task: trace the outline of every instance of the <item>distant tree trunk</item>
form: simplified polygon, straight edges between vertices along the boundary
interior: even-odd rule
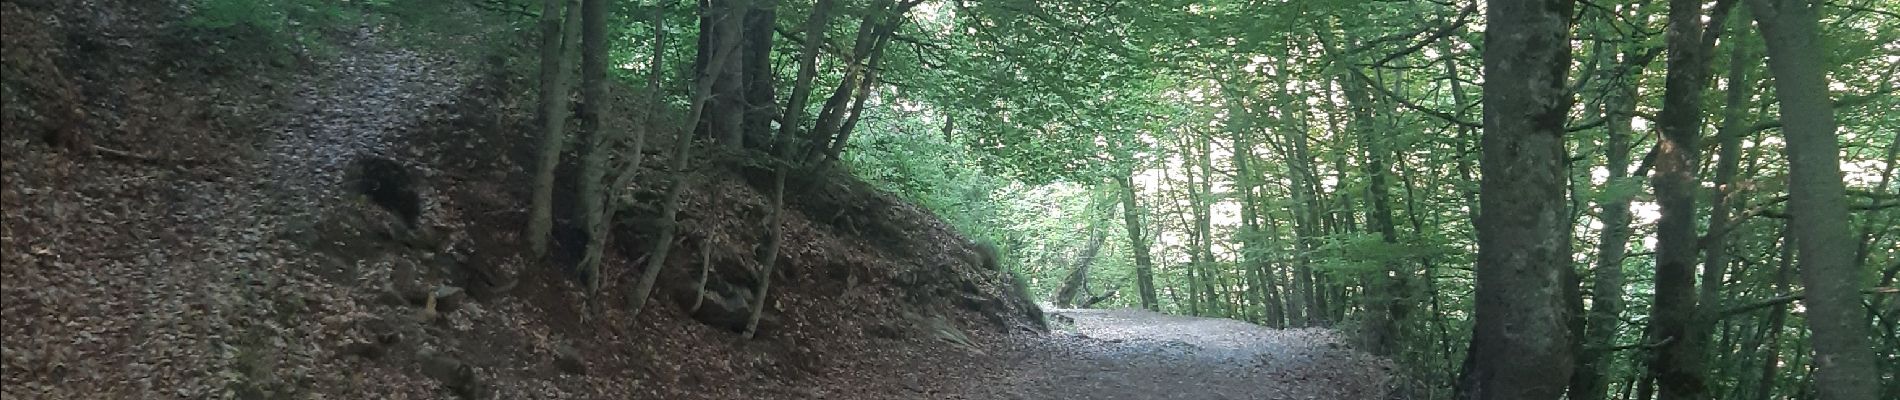
[[[1384,243],[1397,246],[1398,238],[1392,210],[1390,206],[1390,192],[1386,178],[1389,172],[1385,162],[1389,155],[1382,140],[1376,136],[1371,101],[1364,88],[1365,82],[1355,82],[1348,76],[1343,82],[1348,106],[1363,155],[1361,168],[1368,178],[1367,201],[1372,213],[1368,217],[1368,227],[1377,232]],[[1383,269],[1375,272],[1367,285],[1367,314],[1366,339],[1367,351],[1375,355],[1390,356],[1397,354],[1401,342],[1399,325],[1409,312],[1404,295],[1407,286],[1405,280],[1410,273],[1404,270],[1402,263],[1395,259],[1386,262]]]
[[[1137,200],[1137,192],[1130,172],[1119,181],[1121,188],[1121,202],[1125,224],[1134,258],[1138,287],[1140,294],[1142,308],[1153,311],[1159,311],[1159,306],[1153,272],[1153,262],[1147,242],[1143,239],[1142,226],[1142,211]]]
[[[554,173],[566,139],[565,127],[568,116],[568,89],[572,58],[567,56],[567,48],[574,45],[563,32],[569,30],[578,31],[580,9],[578,0],[572,1],[575,5],[567,7],[567,22],[563,23],[563,4],[569,0],[544,0],[540,23],[542,38],[540,68],[539,118],[542,124],[542,135],[534,178],[528,236],[533,253],[538,258],[546,255],[552,223],[552,195],[554,187]]]
[[[1751,107],[1749,100],[1754,93],[1755,84],[1749,77],[1749,69],[1760,60],[1751,58],[1744,40],[1736,40],[1730,47],[1723,119],[1717,132],[1718,156],[1713,182],[1715,191],[1712,197],[1706,235],[1699,245],[1704,249],[1699,295],[1702,305],[1698,309],[1695,331],[1706,343],[1720,321],[1721,291],[1725,274],[1730,264],[1728,239],[1731,228],[1731,213],[1739,204],[1731,200],[1739,194],[1735,185],[1742,155],[1742,140],[1749,123],[1745,118]],[[1716,386],[1709,389],[1708,396],[1721,396],[1721,386]],[[1716,347],[1720,354],[1730,354],[1727,343]],[[1718,367],[1731,364],[1716,360],[1712,365]],[[1736,39],[1745,39],[1744,35],[1737,35]]]
[[[1246,275],[1246,291],[1261,307],[1268,320],[1278,319],[1277,312],[1271,309],[1273,303],[1267,275],[1264,271],[1268,263],[1262,259],[1264,235],[1259,224],[1258,203],[1256,205],[1254,172],[1250,169],[1250,160],[1253,156],[1253,118],[1244,101],[1246,94],[1230,92],[1228,100],[1228,112],[1234,149],[1230,156],[1235,169],[1235,187],[1239,193],[1241,225],[1238,239],[1241,243],[1242,250],[1235,263]],[[1253,309],[1248,307],[1250,320],[1272,326],[1278,323],[1261,321],[1259,317],[1251,314]]]
[[[893,0],[874,0],[861,20],[858,32],[842,79],[821,107],[818,117],[808,137],[811,157],[818,157],[827,155],[849,112],[849,108],[855,89],[862,85],[868,71],[870,62],[889,32],[894,32],[895,27],[909,10],[919,4],[922,0],[905,0],[900,3]]]
[[[893,24],[885,27],[880,33],[878,41],[874,46],[862,78],[858,81],[854,96],[844,121],[838,129],[832,142],[828,147],[826,154],[827,159],[835,161],[840,157],[865,109],[866,104],[873,93],[874,85],[880,72],[885,49],[894,34],[890,32],[897,27]]]
[[[1583,351],[1579,353],[1578,366],[1571,390],[1570,398],[1578,400],[1603,400],[1607,394],[1608,382],[1606,375],[1614,354],[1608,350],[1614,343],[1619,327],[1625,294],[1623,265],[1631,232],[1630,226],[1631,218],[1630,205],[1636,193],[1619,193],[1616,197],[1599,199],[1599,220],[1602,226],[1599,237],[1592,284],[1592,306],[1587,315]],[[1633,83],[1616,85],[1606,88],[1604,97],[1598,105],[1599,116],[1605,119],[1606,139],[1604,146],[1607,174],[1605,181],[1606,192],[1628,180],[1631,161],[1631,129],[1637,87]],[[1629,60],[1635,55],[1625,50],[1625,62],[1617,68],[1605,69],[1603,73],[1637,77],[1644,66]],[[1599,55],[1607,60],[1611,52],[1605,51]]]
[[[1481,214],[1478,220],[1478,253],[1476,269],[1475,326],[1466,367],[1458,386],[1459,399],[1556,399],[1562,396],[1573,367],[1562,286],[1571,255],[1566,197],[1565,115],[1572,101],[1565,87],[1570,60],[1569,27],[1574,0],[1527,0],[1489,3],[1484,41],[1484,130],[1482,148]]]
[[[1755,390],[1753,400],[1767,400],[1771,399],[1778,376],[1778,369],[1781,363],[1780,357],[1780,333],[1784,328],[1787,311],[1786,303],[1772,306],[1764,330],[1766,339],[1760,350],[1764,354],[1760,371],[1760,375]],[[1784,228],[1778,266],[1775,277],[1775,293],[1790,293],[1791,279],[1795,245],[1795,239],[1788,228]]]
[[[680,206],[680,198],[689,182],[688,161],[691,155],[691,146],[694,133],[684,129],[676,139],[672,157],[669,161],[668,170],[671,174],[668,178],[668,188],[663,200],[661,213],[656,222],[656,236],[653,250],[647,255],[647,263],[629,298],[631,315],[637,315],[647,302],[671,249],[678,228],[677,217]],[[704,113],[709,99],[714,95],[714,82],[723,75],[715,73],[726,66],[739,49],[735,40],[726,42],[724,46],[708,51],[710,55],[706,69],[696,77],[688,115],[685,121],[699,121]]]
[[[1791,229],[1797,243],[1798,265],[1807,294],[1805,303],[1814,352],[1815,381],[1822,400],[1871,400],[1876,398],[1882,381],[1875,363],[1866,313],[1860,301],[1866,270],[1853,262],[1856,244],[1850,235],[1844,182],[1841,173],[1837,128],[1828,91],[1823,45],[1818,24],[1821,3],[1807,0],[1748,0],[1765,42],[1781,113],[1790,172],[1788,208],[1791,212]]]
[[[1090,238],[1081,253],[1076,257],[1073,268],[1056,295],[1055,304],[1060,308],[1071,308],[1079,298],[1087,294],[1085,288],[1087,284],[1090,269],[1104,243],[1106,236],[1106,230],[1102,229],[1095,223],[1091,223]]]
[[[1283,118],[1293,127],[1282,130],[1286,145],[1292,153],[1283,158],[1290,176],[1288,186],[1292,195],[1291,210],[1295,235],[1294,250],[1293,293],[1288,296],[1291,300],[1288,311],[1289,326],[1301,327],[1308,326],[1320,317],[1316,284],[1311,267],[1311,253],[1318,228],[1318,212],[1315,198],[1317,175],[1310,166],[1312,161],[1306,128],[1300,121],[1299,108],[1293,104],[1292,96],[1278,96],[1283,100],[1279,108]],[[1283,92],[1293,93],[1294,87],[1284,72],[1275,72],[1274,77],[1275,82]],[[1282,56],[1274,71],[1287,71],[1288,64]]]
[[[1201,290],[1205,295],[1204,308],[1221,310],[1221,316],[1225,317],[1227,303],[1220,300],[1215,266],[1216,260],[1212,252],[1211,219],[1212,204],[1215,200],[1212,194],[1212,183],[1214,172],[1211,165],[1212,153],[1211,148],[1212,134],[1211,130],[1203,130],[1198,137],[1198,160],[1197,165],[1200,171],[1199,187],[1191,201],[1195,218],[1195,250],[1200,279]]]
[[[780,145],[792,146],[797,143],[790,143],[795,138],[804,137],[797,132],[801,126],[812,91],[812,83],[816,75],[816,64],[824,38],[824,33],[828,26],[833,0],[817,0],[804,28],[805,36],[799,60],[799,68],[786,106],[783,110],[785,114],[784,121],[780,127],[779,137]]]
[[[584,255],[579,266],[590,294],[598,292],[601,285],[600,267],[609,223],[606,208],[610,199],[602,187],[608,159],[610,128],[603,123],[605,114],[611,112],[606,93],[607,46],[606,39],[607,0],[582,0],[582,40],[581,129],[586,136],[579,180],[577,201],[583,227],[589,233]]]

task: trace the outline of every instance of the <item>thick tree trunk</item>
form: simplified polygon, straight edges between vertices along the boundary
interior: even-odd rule
[[[1871,400],[1877,398],[1881,380],[1875,365],[1866,311],[1862,308],[1860,290],[1866,282],[1866,270],[1854,262],[1855,242],[1850,235],[1845,190],[1839,159],[1839,144],[1823,60],[1826,60],[1818,24],[1820,2],[1800,0],[1748,0],[1765,42],[1780,108],[1790,172],[1789,184],[1792,233],[1797,242],[1798,266],[1808,296],[1805,302],[1816,369],[1814,376],[1822,400]]]
[[[1143,239],[1142,226],[1142,211],[1137,200],[1137,192],[1130,174],[1120,179],[1121,193],[1121,203],[1125,226],[1127,230],[1130,246],[1134,254],[1138,288],[1140,295],[1142,308],[1153,311],[1160,311],[1156,290],[1153,269],[1153,262],[1147,242]]]
[[[552,226],[552,197],[555,180],[554,173],[566,140],[565,126],[569,116],[568,109],[569,74],[572,67],[572,57],[568,57],[568,47],[575,46],[564,31],[572,30],[578,32],[580,9],[578,0],[572,1],[575,5],[563,7],[569,0],[544,0],[540,23],[542,38],[540,60],[540,84],[538,116],[541,122],[542,141],[539,148],[531,201],[528,236],[531,249],[536,257],[546,256],[549,236]],[[564,13],[568,22],[562,22]]]
[[[1572,101],[1565,87],[1570,60],[1569,27],[1574,1],[1564,0],[1494,2],[1489,4],[1483,50],[1485,70],[1481,197],[1483,213],[1479,217],[1475,325],[1466,368],[1458,386],[1459,399],[1556,399],[1563,395],[1573,366],[1562,285],[1571,254],[1566,192],[1565,115]]]
[[[1697,176],[1700,159],[1699,143],[1703,119],[1702,95],[1707,84],[1711,48],[1703,43],[1703,0],[1670,0],[1666,40],[1668,54],[1663,106],[1658,122],[1661,131],[1655,173],[1651,180],[1660,211],[1657,229],[1655,292],[1650,321],[1648,342],[1657,343],[1653,362],[1649,365],[1650,373],[1658,379],[1661,400],[1700,399],[1707,395],[1705,356],[1707,337],[1699,320],[1696,272],[1698,249],[1696,191],[1701,183]],[[1711,18],[1723,18],[1720,12]]]
[[[743,145],[745,122],[748,114],[745,69],[747,53],[744,48],[746,23],[750,9],[750,0],[706,0],[702,22],[701,34],[703,39],[702,46],[719,49],[735,48],[735,54],[729,55],[730,60],[718,69],[712,69],[709,61],[702,73],[715,75],[709,109],[701,115],[708,136],[723,147],[737,148]]]
[[[744,122],[741,130],[745,145],[756,148],[767,148],[771,137],[771,122],[778,117],[776,108],[772,54],[778,0],[753,0],[755,4],[745,17],[744,28],[744,42],[745,54],[742,65],[744,98]]]
[[[606,242],[609,220],[606,209],[610,198],[603,182],[610,153],[609,144],[610,128],[603,123],[605,114],[611,112],[606,93],[607,44],[606,39],[607,0],[583,0],[581,88],[582,98],[580,110],[581,128],[586,137],[578,187],[579,193],[577,197],[582,224],[588,234],[588,241],[579,268],[586,282],[589,293],[597,293],[601,285],[600,265]]]

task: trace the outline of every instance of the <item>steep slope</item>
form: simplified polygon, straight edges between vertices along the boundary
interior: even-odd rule
[[[709,307],[690,315],[704,255],[715,301],[748,297],[764,209],[760,171],[727,154],[697,163],[681,216],[684,232],[652,304],[637,317],[619,307],[647,249],[654,188],[643,188],[620,222],[605,271],[607,286],[593,311],[562,264],[525,257],[525,159],[531,142],[524,80],[495,63],[462,62],[405,48],[373,24],[333,33],[334,51],[309,54],[307,62],[237,64],[240,57],[205,53],[202,32],[178,27],[180,8],[164,2],[100,1],[81,7],[12,0],[0,2],[5,37],[3,198],[0,329],[5,350],[0,395],[7,398],[306,398],[769,398],[806,397],[816,376],[853,376],[909,353],[974,351],[1013,333],[1041,331],[1038,310],[1013,292],[1008,273],[989,269],[970,243],[930,214],[835,171],[809,171],[795,184],[766,328],[756,340],[741,340]],[[649,148],[665,148],[675,130],[659,129]],[[644,175],[658,174],[666,154],[651,154]]]

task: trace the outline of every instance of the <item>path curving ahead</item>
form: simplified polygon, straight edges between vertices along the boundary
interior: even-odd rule
[[[1201,400],[1240,399],[1380,399],[1385,397],[1390,363],[1346,347],[1336,331],[1315,328],[1279,330],[1228,319],[1177,316],[1138,310],[1052,310],[1049,318],[1058,331],[1045,335],[1024,337],[986,346],[981,353],[919,355],[885,377],[860,379],[856,382],[885,388],[800,393],[811,398],[968,399],[1090,399],[1113,400],[1185,399]]]

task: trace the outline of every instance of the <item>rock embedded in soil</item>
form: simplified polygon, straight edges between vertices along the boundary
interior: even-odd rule
[[[574,375],[587,375],[588,371],[587,366],[580,352],[572,347],[564,344],[557,344],[553,346],[554,365],[563,373]]]

